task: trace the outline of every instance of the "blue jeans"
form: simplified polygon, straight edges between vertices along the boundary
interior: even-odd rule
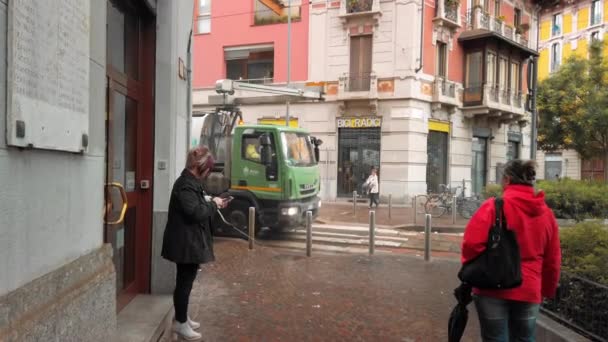
[[[482,296],[475,296],[474,300],[480,323],[482,340],[485,342],[535,342],[535,337],[536,319],[538,315],[540,304],[507,300]]]

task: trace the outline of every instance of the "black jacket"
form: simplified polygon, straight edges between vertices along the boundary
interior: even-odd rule
[[[211,229],[211,221],[217,210],[216,204],[212,202],[207,202],[204,197],[205,193],[201,184],[186,168],[175,182],[172,189],[168,213],[168,219],[164,234],[161,254],[165,259],[177,263],[204,264],[215,260],[213,249],[213,241]]]

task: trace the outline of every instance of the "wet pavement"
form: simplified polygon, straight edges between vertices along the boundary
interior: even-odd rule
[[[319,213],[318,222],[328,223],[369,224],[369,211],[367,203],[357,203],[357,207],[354,214],[352,202],[328,202],[324,201]],[[373,208],[376,212],[376,223],[380,226],[405,227],[415,225],[420,226],[424,226],[425,215],[423,206],[419,206],[416,217],[416,222],[414,222],[414,208],[401,206],[392,208],[390,218],[387,204],[381,204],[379,208]],[[441,227],[445,229],[453,229],[457,231],[462,231],[469,220],[457,215],[455,223],[450,212],[441,217],[432,219],[432,225],[436,227]]]
[[[455,304],[452,291],[458,284],[456,276],[459,265],[454,261],[435,259],[428,264],[418,257],[406,255],[380,254],[370,257],[364,254],[313,254],[313,258],[306,258],[304,252],[256,246],[254,251],[247,250],[247,243],[241,240],[217,239],[215,246],[217,262],[204,266],[195,284],[191,300],[190,315],[203,324],[201,330],[205,341],[447,341],[447,323],[450,311]],[[471,315],[464,341],[478,341],[478,326],[472,305],[470,305]]]

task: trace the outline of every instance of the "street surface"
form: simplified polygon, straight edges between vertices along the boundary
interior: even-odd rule
[[[204,267],[195,283],[191,301],[190,315],[202,324],[201,331],[206,341],[447,341],[447,319],[455,301],[451,292],[458,284],[456,275],[459,264],[453,261],[436,259],[428,263],[417,257],[380,253],[371,257],[364,254],[317,253],[306,259],[304,249],[300,251],[256,246],[255,250],[249,252],[246,241],[234,239],[217,239],[216,246],[217,261]],[[470,305],[471,315],[464,341],[478,341],[478,327],[473,307]]]

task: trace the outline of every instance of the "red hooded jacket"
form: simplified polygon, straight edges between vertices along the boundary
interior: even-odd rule
[[[534,193],[533,187],[521,185],[510,185],[505,187],[503,195],[504,203],[503,209],[509,229],[515,231],[521,255],[522,285],[518,288],[502,290],[488,290],[474,289],[474,293],[484,296],[533,303],[541,303],[543,297],[552,298],[555,294],[560,274],[561,254],[558,227],[556,220],[552,212],[545,203],[544,192]],[[485,250],[489,231],[495,219],[495,212],[494,197],[485,201],[469,222],[466,228],[462,245],[462,263],[468,262]]]

